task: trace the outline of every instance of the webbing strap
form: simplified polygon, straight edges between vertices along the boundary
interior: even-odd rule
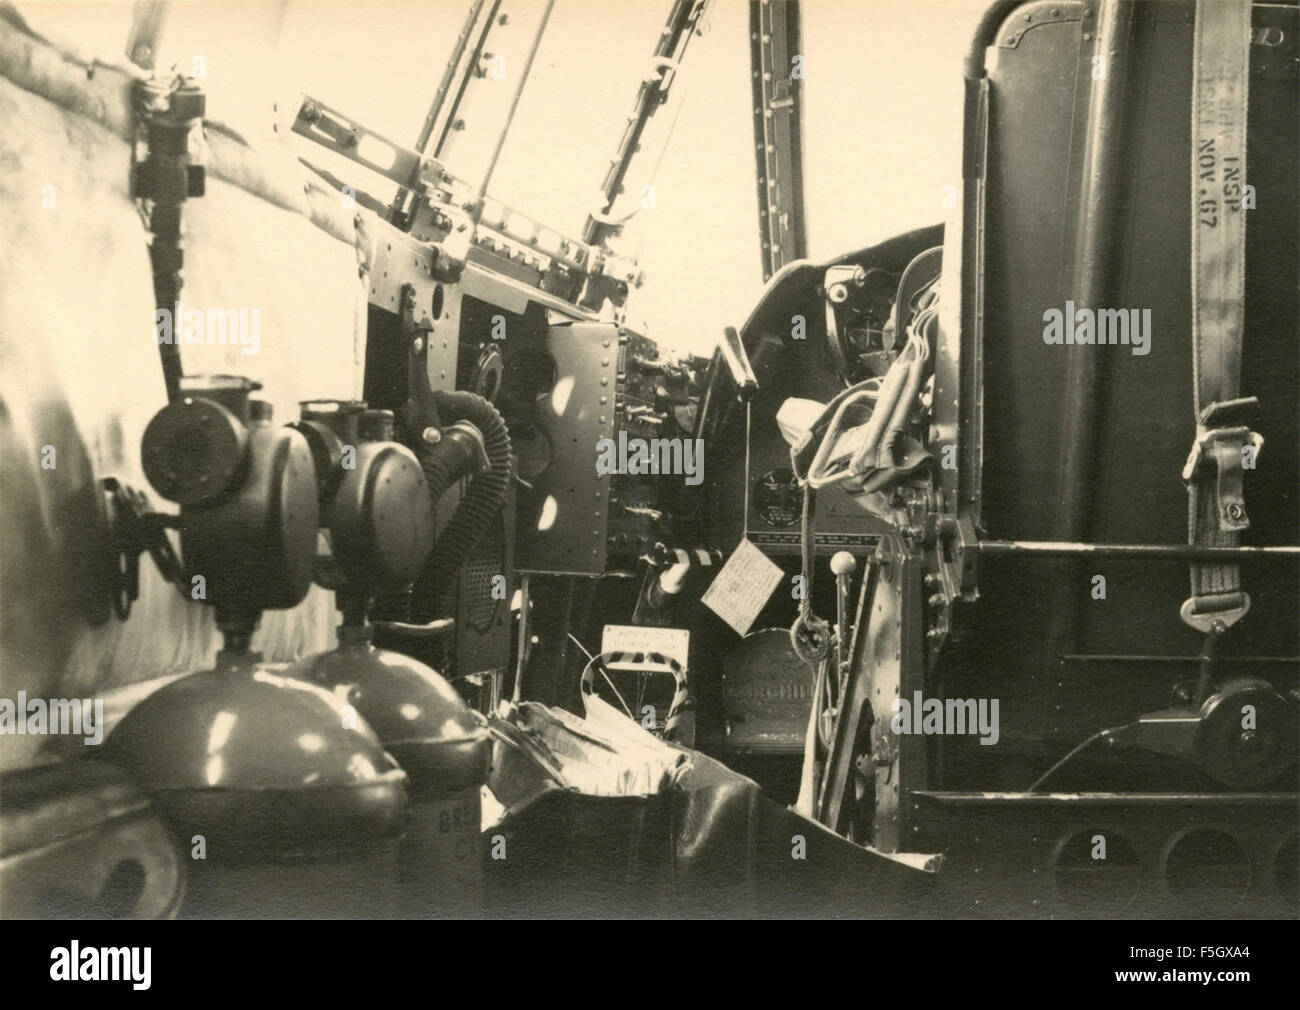
[[[690,746],[694,745],[694,702],[685,668],[674,658],[656,652],[638,653],[619,651],[609,651],[592,658],[583,670],[580,681],[580,691],[585,709],[588,697],[595,693],[596,673],[600,674],[617,694],[617,689],[609,678],[608,669],[615,664],[636,668],[642,675],[663,674],[671,676],[675,682],[675,690],[667,717],[664,722],[664,739]],[[641,718],[641,714],[628,710],[628,714],[635,722]]]
[[[1237,546],[1240,531],[1249,527],[1241,492],[1243,459],[1248,444],[1255,453],[1263,442],[1244,424],[1255,400],[1238,398],[1244,320],[1246,223],[1242,203],[1246,166],[1246,133],[1251,13],[1249,0],[1198,0],[1193,42],[1191,291],[1194,395],[1197,435],[1183,475],[1189,489],[1189,544],[1203,546]],[[1199,630],[1224,629],[1246,614],[1250,599],[1241,589],[1239,566],[1233,564],[1191,564],[1191,597],[1182,607],[1182,620]]]

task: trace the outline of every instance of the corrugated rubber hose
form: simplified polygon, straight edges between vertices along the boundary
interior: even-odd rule
[[[468,493],[437,540],[420,578],[411,592],[411,614],[414,621],[427,621],[439,615],[443,601],[462,567],[502,509],[510,480],[511,444],[508,430],[503,418],[490,401],[476,394],[463,391],[436,391],[434,395],[440,421],[445,426],[464,420],[474,425],[483,436],[489,463],[488,469],[473,476]],[[417,450],[434,508],[452,484],[466,475],[456,456],[439,452],[436,444]]]

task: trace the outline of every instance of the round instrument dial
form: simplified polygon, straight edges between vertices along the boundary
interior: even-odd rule
[[[798,522],[802,513],[802,496],[795,474],[789,469],[782,468],[769,471],[755,481],[752,488],[752,506],[755,513],[769,526],[788,527]]]

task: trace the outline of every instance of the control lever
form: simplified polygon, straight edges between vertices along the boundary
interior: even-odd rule
[[[831,558],[830,567],[836,579],[836,594],[837,622],[835,628],[835,644],[836,662],[832,679],[834,707],[838,708],[843,685],[847,683],[848,669],[851,649],[848,632],[850,581],[857,567],[856,559],[848,551],[839,551]]]
[[[739,398],[743,401],[750,401],[758,390],[758,383],[738,332],[734,327],[726,327],[719,348],[723,358],[739,391]]]

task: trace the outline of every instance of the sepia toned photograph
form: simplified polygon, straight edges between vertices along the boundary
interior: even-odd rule
[[[41,929],[20,974],[165,993],[166,945],[235,944],[212,920],[339,924],[393,920],[925,920],[957,946],[989,923],[1124,923],[1088,965],[1096,981],[1234,985],[1266,978],[1244,930],[1300,914],[1300,4],[1284,0],[30,0],[0,3],[0,922]]]

